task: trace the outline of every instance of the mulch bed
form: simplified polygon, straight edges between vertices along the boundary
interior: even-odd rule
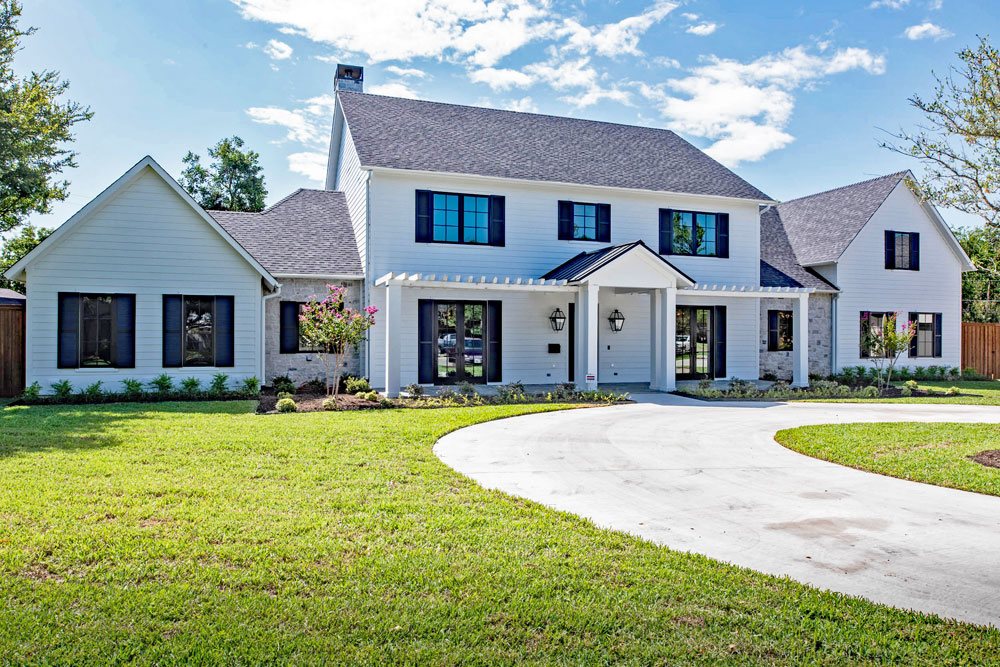
[[[971,461],[992,468],[1000,468],[1000,450],[993,449],[995,450],[986,450],[969,457]]]
[[[801,400],[805,398],[866,398],[858,396],[833,397],[819,396],[810,396],[808,392],[785,398],[768,397],[762,394],[755,396],[723,397],[707,397],[679,390],[676,394],[689,398],[705,401],[752,401],[781,402],[795,400]],[[911,391],[910,397],[925,397],[954,398],[979,396],[978,394],[962,393],[949,395],[942,391],[929,392],[925,390],[917,389]],[[889,387],[881,392],[879,396],[872,398],[903,398],[902,387]]]
[[[298,392],[292,396],[299,412],[324,411],[322,403],[328,396],[322,392]],[[338,410],[353,410],[376,409],[380,407],[379,402],[361,399],[351,394],[340,394],[336,397]],[[274,392],[262,392],[257,410],[261,414],[270,414],[277,413],[276,406],[278,399]]]

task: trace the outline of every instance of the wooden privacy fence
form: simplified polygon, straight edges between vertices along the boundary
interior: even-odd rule
[[[1000,377],[1000,323],[984,323],[962,322],[962,368],[972,368],[988,377],[995,378]]]
[[[25,376],[25,310],[23,305],[0,305],[0,397],[10,397],[20,395],[24,388]]]

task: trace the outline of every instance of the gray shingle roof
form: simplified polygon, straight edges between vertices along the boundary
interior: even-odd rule
[[[576,282],[581,280],[612,262],[634,248],[640,246],[652,253],[677,273],[685,277],[692,283],[697,282],[665,259],[653,251],[644,242],[640,240],[629,243],[611,246],[588,252],[583,252],[551,270],[541,277],[544,279],[565,280],[569,282]]]
[[[807,265],[836,261],[896,186],[909,173],[904,171],[785,202],[776,207],[798,262]]]
[[[0,305],[19,305],[24,306],[26,302],[26,297],[18,292],[5,288],[0,288]]]
[[[226,231],[272,274],[362,275],[362,267],[344,193],[336,191],[300,189],[260,213],[240,213],[214,210],[208,212]]]
[[[341,91],[338,95],[353,140],[363,166],[478,175],[483,176],[697,194],[770,201],[771,198],[671,131],[603,122],[440,103]]]
[[[824,290],[836,289],[837,288],[812,271],[801,266],[788,239],[779,212],[773,207],[761,214],[760,222],[761,226],[760,237],[761,252],[760,273],[761,287],[803,287]]]

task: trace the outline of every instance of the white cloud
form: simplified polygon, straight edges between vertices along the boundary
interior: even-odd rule
[[[875,0],[868,5],[868,9],[877,9],[883,7],[898,10],[909,4],[910,0]]]
[[[531,98],[526,96],[520,99],[506,101],[503,105],[503,108],[511,111],[528,112],[537,112],[537,107],[533,102]],[[484,106],[490,106],[488,104]]]
[[[246,112],[254,122],[286,128],[286,139],[297,142],[308,143],[315,141],[319,136],[316,125],[310,122],[303,110],[289,110],[271,106],[269,107],[250,107]]]
[[[293,52],[292,47],[285,43],[271,38],[263,49],[264,53],[274,60],[282,60],[290,58]]]
[[[953,33],[937,25],[930,22],[926,22],[922,24],[910,26],[905,29],[903,34],[906,38],[912,40],[931,39],[938,41],[953,36]]]
[[[589,56],[577,59],[561,62],[553,60],[531,64],[525,67],[525,71],[550,85],[557,90],[563,90],[574,87],[588,87],[599,78],[598,72],[591,66]]]
[[[681,16],[685,19],[689,20],[690,21],[695,21],[699,18],[699,14],[693,13],[682,13]]]
[[[389,72],[393,73],[399,76],[419,78],[424,78],[428,75],[424,71],[416,68],[405,68],[393,65],[391,65],[384,68]]]
[[[639,14],[598,27],[587,27],[572,19],[565,20],[563,32],[569,36],[565,47],[583,53],[595,52],[599,55],[613,57],[625,54],[634,55],[641,55],[638,45],[640,39],[652,26],[661,21],[671,12],[678,7],[678,3],[666,0],[659,0]]]
[[[292,172],[304,175],[311,180],[321,182],[325,181],[327,165],[328,155],[322,152],[299,152],[288,155],[288,160],[289,168]]]
[[[417,92],[411,89],[406,83],[400,82],[391,82],[383,84],[371,86],[367,92],[374,94],[405,98],[416,99],[419,97]]]
[[[718,27],[717,23],[707,22],[702,23],[690,26],[686,29],[686,32],[692,34],[700,36],[708,36],[715,32]]]
[[[640,93],[658,106],[670,129],[711,140],[708,153],[725,164],[735,166],[741,162],[758,160],[771,151],[784,147],[795,139],[786,131],[795,103],[794,91],[831,75],[857,69],[873,74],[882,74],[885,70],[884,58],[857,48],[840,49],[828,56],[816,55],[799,46],[745,63],[711,56],[685,76],[654,85],[643,83],[636,84]]]
[[[942,9],[943,5],[943,0],[929,0],[928,5],[928,9],[932,11],[936,11]]]
[[[470,72],[469,78],[472,82],[479,83],[485,83],[491,87],[494,91],[507,90],[513,87],[523,88],[532,85],[534,80],[532,76],[516,70],[510,69],[484,68]]]

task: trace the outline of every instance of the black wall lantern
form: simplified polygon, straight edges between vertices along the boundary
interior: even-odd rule
[[[617,333],[622,330],[625,319],[624,315],[616,308],[609,316],[608,320],[612,331]]]
[[[566,320],[566,316],[561,309],[557,307],[551,314],[549,318],[553,331],[559,332],[563,330]]]

